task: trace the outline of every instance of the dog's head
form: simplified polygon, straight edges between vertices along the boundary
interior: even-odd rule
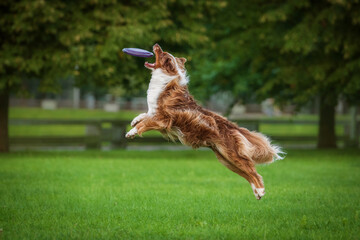
[[[156,70],[160,69],[164,74],[171,76],[178,76],[183,77],[186,73],[185,64],[186,60],[185,58],[181,58],[175,57],[171,54],[167,52],[164,52],[159,45],[160,44],[155,44],[153,47],[153,51],[155,55],[156,59],[155,63],[151,63],[145,62],[145,67],[152,70]]]

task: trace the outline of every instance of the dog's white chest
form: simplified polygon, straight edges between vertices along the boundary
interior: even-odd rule
[[[174,79],[174,77],[164,74],[161,69],[157,69],[153,71],[152,75],[147,92],[147,96],[148,112],[149,115],[154,115],[156,112],[158,105],[158,99],[160,95],[163,91],[165,87],[170,81]]]
[[[149,87],[147,91],[147,98],[148,110],[148,114],[153,115],[156,113],[157,105],[157,103],[159,96],[163,90],[163,87],[158,85],[158,84],[151,82],[150,81]]]

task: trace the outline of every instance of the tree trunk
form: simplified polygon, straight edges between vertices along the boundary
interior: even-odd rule
[[[4,89],[0,90],[0,153],[3,152],[9,152],[9,143],[8,124],[8,120],[9,100],[9,91],[7,85]]]
[[[320,99],[320,118],[319,123],[318,140],[317,147],[320,148],[336,148],[335,122],[335,113],[336,101],[330,101],[332,102],[326,101],[325,96],[321,96]]]

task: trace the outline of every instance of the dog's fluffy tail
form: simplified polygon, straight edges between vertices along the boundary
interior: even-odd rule
[[[285,153],[281,149],[279,146],[271,144],[271,141],[267,137],[260,133],[252,131],[252,132],[244,128],[239,128],[241,143],[242,147],[241,147],[240,151],[244,153],[245,152],[248,157],[257,164],[261,164],[270,163],[276,160],[280,160],[284,158]]]

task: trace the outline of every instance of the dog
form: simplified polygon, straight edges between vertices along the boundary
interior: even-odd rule
[[[234,123],[229,121],[225,118],[198,105],[195,100],[190,94],[187,86],[189,79],[186,73],[185,65],[186,59],[175,57],[171,54],[163,51],[159,45],[155,44],[152,48],[156,58],[155,63],[151,63],[145,62],[145,67],[151,70],[152,74],[147,93],[148,112],[140,114],[132,120],[131,125],[133,127],[126,135],[127,138],[134,138],[137,133],[140,137],[145,132],[151,130],[156,130],[161,132],[163,136],[174,141],[179,140],[182,144],[190,146],[194,148],[205,147],[212,149],[220,162],[232,171],[243,177],[250,183],[255,197],[259,200],[266,194],[262,177],[257,172],[255,168],[255,164],[261,164],[270,163],[278,159],[283,159],[280,147],[271,144],[268,138],[260,133],[247,130],[238,126]]]

